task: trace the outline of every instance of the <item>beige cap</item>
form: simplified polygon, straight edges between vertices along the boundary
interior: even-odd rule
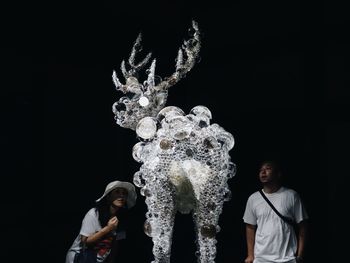
[[[112,181],[114,182],[110,182],[106,187],[104,192],[102,196],[95,201],[98,202],[102,199],[109,193],[113,190],[117,188],[125,188],[128,192],[127,205],[128,209],[129,209],[134,206],[136,202],[137,196],[134,185],[128,182],[118,181]]]

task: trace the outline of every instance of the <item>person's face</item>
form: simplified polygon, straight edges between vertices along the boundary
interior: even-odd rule
[[[109,195],[109,199],[113,205],[114,205],[118,207],[124,207],[126,204],[127,199],[128,195],[128,193],[126,189],[124,188],[117,188],[113,190],[112,190]]]
[[[273,165],[268,163],[266,163],[262,165],[259,170],[259,179],[261,183],[266,183],[278,181],[279,175]]]

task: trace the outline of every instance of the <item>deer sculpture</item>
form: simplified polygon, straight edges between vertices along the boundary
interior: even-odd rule
[[[229,151],[234,147],[234,137],[217,124],[209,124],[212,117],[210,110],[204,106],[195,106],[187,115],[179,108],[175,106],[165,106],[167,99],[169,87],[174,85],[190,71],[197,62],[201,44],[198,24],[193,20],[189,39],[184,41],[178,52],[175,72],[169,77],[161,79],[155,75],[156,60],[154,59],[145,73],[145,82],[140,82],[138,74],[148,63],[151,57],[151,52],[137,64],[135,60],[137,53],[142,50],[140,33],[133,46],[128,62],[122,61],[121,66],[121,71],[125,80],[125,85],[117,78],[117,74],[114,70],[112,78],[117,90],[125,94],[112,107],[116,122],[119,126],[135,130],[139,141],[133,147],[132,152],[133,158],[142,165],[134,175],[133,181],[136,186],[140,188],[140,194],[144,196],[147,207],[146,220],[144,226],[145,234],[152,238],[154,263],[170,263],[173,228],[176,213],[192,214],[195,227],[197,251],[195,253],[199,263],[215,263],[216,251],[216,234],[220,229],[218,222],[225,201],[230,200],[231,196],[227,181],[235,175],[236,167],[229,155]]]

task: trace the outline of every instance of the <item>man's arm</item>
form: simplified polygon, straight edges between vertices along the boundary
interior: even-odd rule
[[[297,258],[297,262],[301,262],[303,260],[305,253],[305,246],[307,241],[308,233],[308,225],[306,220],[302,220],[298,225],[298,239]]]
[[[245,260],[245,263],[252,263],[254,259],[254,251],[255,237],[256,227],[255,225],[247,224],[246,225],[246,233],[247,251],[247,256]]]

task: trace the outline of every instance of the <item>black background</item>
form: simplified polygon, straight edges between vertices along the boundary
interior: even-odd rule
[[[1,90],[1,142],[4,185],[2,203],[5,221],[4,233],[8,262],[17,262],[20,258],[43,262],[63,262],[67,250],[78,233],[83,215],[101,194],[108,182],[117,179],[131,181],[140,164],[133,160],[131,153],[132,146],[138,141],[134,132],[120,127],[114,122],[111,106],[122,95],[115,91],[111,78],[112,70],[119,70],[120,62],[127,57],[139,32],[143,34],[144,54],[150,50],[157,59],[156,74],[165,77],[173,72],[177,52],[194,18],[198,22],[202,35],[201,60],[186,77],[170,89],[167,105],[179,106],[187,113],[196,105],[205,105],[212,111],[213,121],[234,135],[236,143],[230,154],[237,167],[237,175],[229,181],[233,198],[225,204],[220,220],[221,231],[217,236],[217,262],[243,262],[246,252],[242,215],[247,197],[258,188],[257,174],[258,164],[262,159],[277,156],[283,163],[285,174],[285,184],[297,190],[303,198],[310,216],[311,238],[307,255],[308,262],[337,262],[343,259],[342,244],[339,240],[343,233],[345,198],[344,188],[347,171],[350,123],[348,118],[349,48],[346,36],[348,31],[346,10],[342,4],[336,2],[306,3],[302,1],[209,1],[205,2],[175,1],[124,1],[72,2],[52,1],[48,4],[16,3],[5,9],[4,33],[2,61],[6,69]],[[146,208],[138,189],[138,203],[131,211],[131,226],[122,256],[122,262],[152,262],[152,241],[142,231]],[[172,262],[196,262],[193,226],[191,216],[179,214],[176,218],[172,250]],[[40,254],[48,255],[48,259],[42,258]]]

